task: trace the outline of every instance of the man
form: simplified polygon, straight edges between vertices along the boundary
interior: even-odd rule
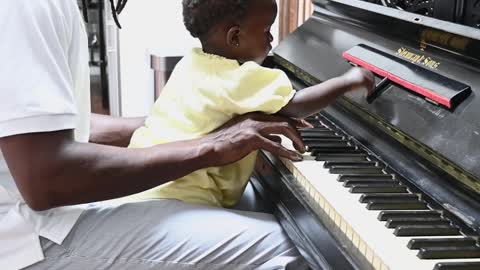
[[[134,129],[142,124],[142,119],[121,119],[90,114],[87,40],[81,15],[74,0],[5,0],[0,11],[2,40],[0,44],[0,101],[0,201],[0,269],[249,269],[282,269],[301,259],[298,253],[271,215],[202,207],[171,200],[151,201],[115,207],[92,203],[137,193],[180,177],[201,168],[224,165],[238,160],[254,150],[263,149],[287,158],[298,159],[298,154],[281,147],[273,134],[282,134],[292,139],[299,150],[305,149],[291,120],[256,114],[239,117],[215,133],[201,139],[140,149],[128,149],[121,147],[126,145]]]

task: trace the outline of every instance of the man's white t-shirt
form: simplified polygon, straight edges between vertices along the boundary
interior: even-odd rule
[[[4,0],[0,9],[0,62],[0,138],[20,134],[75,129],[76,141],[87,142],[89,135],[90,97],[87,38],[82,18],[75,0]],[[6,270],[23,268],[45,259],[39,241],[40,236],[60,244],[68,234],[83,210],[83,206],[65,207],[43,212],[34,212],[26,205],[19,192],[0,151],[0,269]]]

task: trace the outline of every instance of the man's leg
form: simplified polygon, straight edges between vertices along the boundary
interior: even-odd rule
[[[307,266],[272,215],[261,213],[236,211],[188,204],[173,200],[159,200],[121,205],[116,207],[96,206],[85,211],[63,245],[59,246],[45,239],[42,242],[47,259],[29,268],[29,270],[46,269],[52,270],[63,269],[67,270],[112,269],[220,269],[290,269],[303,269]]]

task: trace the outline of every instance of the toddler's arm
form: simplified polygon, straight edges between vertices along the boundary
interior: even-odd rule
[[[317,85],[298,91],[289,103],[278,112],[279,115],[296,118],[303,118],[316,113],[320,111],[327,106],[337,98],[347,92],[354,90],[359,90],[366,91],[367,94],[373,90],[374,84],[374,77],[372,73],[365,69],[356,67],[351,69],[341,76],[329,80]]]

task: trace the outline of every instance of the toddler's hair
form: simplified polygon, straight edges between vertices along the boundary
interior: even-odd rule
[[[193,37],[200,38],[204,36],[213,26],[226,20],[235,20],[242,19],[246,14],[250,0],[183,0],[183,8],[184,24]]]

